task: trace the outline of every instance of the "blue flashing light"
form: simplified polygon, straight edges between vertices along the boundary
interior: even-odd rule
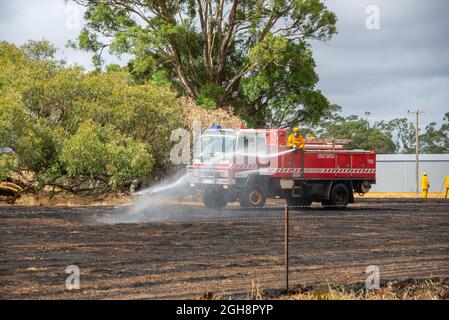
[[[222,127],[218,125],[213,125],[209,128],[212,129],[222,129]]]

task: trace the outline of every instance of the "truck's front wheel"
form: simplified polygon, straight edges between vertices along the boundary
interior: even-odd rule
[[[205,206],[206,207],[210,209],[219,209],[225,207],[227,203],[226,195],[225,195],[224,191],[219,189],[220,188],[211,188],[209,189],[205,189],[203,193],[202,199]]]

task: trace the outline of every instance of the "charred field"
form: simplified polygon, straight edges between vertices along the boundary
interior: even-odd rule
[[[210,296],[250,299],[254,286],[279,298],[284,286],[284,213],[282,207],[273,207],[257,210],[247,210],[231,207],[220,210],[208,210],[199,205],[184,205],[161,205],[148,212],[142,211],[138,217],[130,216],[127,207],[30,207],[8,206],[0,207],[0,298],[5,299],[192,299]],[[449,278],[449,202],[442,200],[364,199],[344,210],[325,210],[318,206],[307,209],[292,209],[290,213],[290,284],[292,288],[317,287],[333,283],[347,284],[364,282],[367,276],[365,272],[367,265],[379,266],[381,279],[399,281],[408,279]],[[80,290],[67,290],[65,284],[68,275],[65,268],[74,264],[80,268]]]

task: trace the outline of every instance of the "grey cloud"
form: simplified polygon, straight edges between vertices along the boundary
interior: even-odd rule
[[[319,87],[332,102],[342,106],[345,114],[354,114],[363,115],[365,111],[370,111],[374,119],[378,120],[406,116],[407,109],[423,106],[428,111],[423,118],[424,122],[436,121],[441,122],[444,112],[448,112],[449,92],[449,44],[446,30],[449,30],[449,21],[446,17],[449,7],[449,2],[442,0],[425,1],[411,0],[382,1],[358,0],[327,1],[328,7],[336,13],[339,19],[338,27],[339,33],[328,43],[312,43],[320,80]],[[378,5],[380,10],[380,30],[369,30],[364,26],[367,15],[365,10],[368,5]]]
[[[332,103],[341,105],[345,114],[356,114],[363,115],[365,111],[370,111],[374,120],[406,116],[407,109],[425,106],[427,112],[423,117],[423,122],[441,121],[444,113],[449,111],[449,41],[447,40],[449,0],[326,0],[328,7],[338,15],[338,34],[329,43],[313,43],[314,54],[320,79],[318,86]],[[90,55],[64,47],[67,40],[76,38],[81,28],[67,29],[66,22],[71,10],[67,8],[75,4],[61,0],[18,0],[14,1],[0,0],[0,40],[6,40],[20,45],[29,39],[46,39],[56,44],[60,49],[59,55],[66,58],[69,62],[81,64],[91,69]],[[369,31],[365,26],[367,15],[365,10],[368,5],[377,5],[380,9],[380,30]],[[114,57],[106,56],[107,62],[126,63],[126,57],[121,61]]]
[[[20,45],[31,39],[45,39],[56,45],[59,49],[58,56],[65,59],[71,64],[79,64],[84,66],[88,69],[92,69],[91,55],[80,51],[67,48],[65,46],[68,40],[75,40],[82,28],[84,8],[77,5],[73,1],[55,0],[18,0],[14,1],[0,0],[0,40],[5,40]],[[123,64],[126,62],[105,53],[105,57],[108,62]],[[79,24],[73,23],[79,20]]]

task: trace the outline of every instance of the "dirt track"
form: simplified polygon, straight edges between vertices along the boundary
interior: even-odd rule
[[[180,207],[161,207],[157,215],[144,215],[143,223],[111,224],[102,223],[118,217],[126,217],[127,208],[97,207],[46,208],[42,207],[0,207],[0,298],[95,298],[196,298],[207,292],[245,298],[250,290],[253,279],[264,289],[279,289],[283,287],[284,276],[283,255],[283,235],[284,225],[282,209],[269,209],[250,211],[233,208],[221,211],[210,212],[198,206]],[[359,203],[346,210],[325,210],[318,208],[291,212],[290,285],[303,284],[343,283],[366,280],[365,270],[368,265],[378,265],[382,279],[399,279],[438,276],[449,277],[449,202],[441,200],[418,201],[373,199]],[[67,265],[77,265],[81,272],[81,290],[65,290],[66,270]]]

